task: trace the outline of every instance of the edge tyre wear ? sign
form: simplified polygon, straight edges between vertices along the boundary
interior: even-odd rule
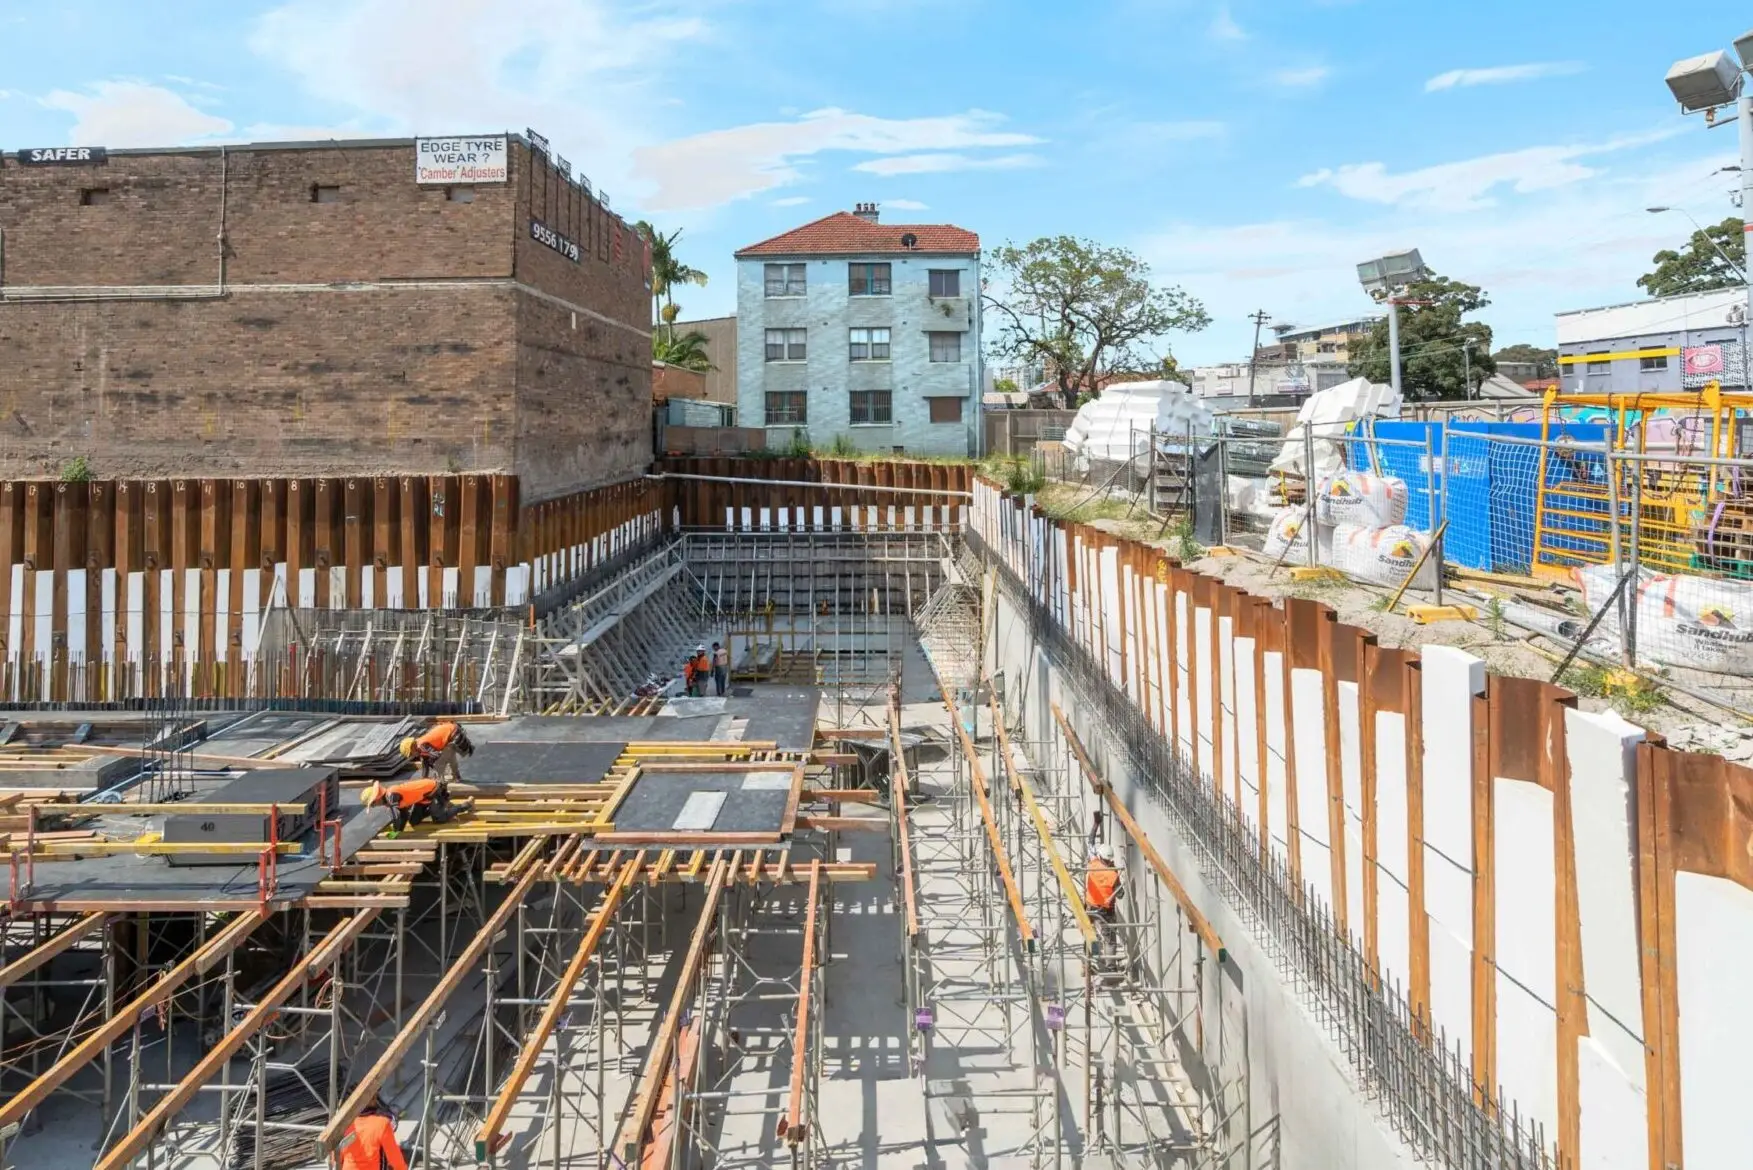
[[[18,164],[25,166],[88,166],[103,165],[107,163],[107,149],[102,147],[56,147],[44,148],[20,149],[17,153]]]
[[[508,181],[507,136],[501,136],[420,138],[416,140],[416,184],[504,183]]]
[[[530,232],[531,238],[547,246],[575,263],[581,263],[581,250],[579,244],[556,232],[540,221],[532,219],[530,223]]]

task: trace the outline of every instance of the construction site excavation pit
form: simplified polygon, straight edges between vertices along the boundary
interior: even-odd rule
[[[1408,902],[1406,783],[1421,771],[1426,817],[1446,796],[1432,750],[1468,758],[1422,710],[1472,685],[1465,661],[1405,656],[1354,640],[1309,602],[1275,608],[1095,532],[1048,522],[985,484],[928,530],[680,529],[517,635],[449,644],[477,694],[407,714],[379,694],[334,711],[196,709],[169,696],[138,712],[18,711],[0,734],[0,797],[10,885],[0,980],[0,1166],[276,1170],[337,1165],[368,1106],[385,1107],[411,1166],[619,1168],[842,1167],[1556,1167],[1576,1082],[1557,1070],[1543,1099],[1513,1038],[1498,1039],[1488,1095],[1440,997],[1450,959]],[[448,789],[456,815],[392,831],[389,810],[363,804],[365,786],[411,778],[397,745],[445,719],[472,743]],[[717,645],[728,668],[684,694],[683,662]],[[1424,921],[1453,913],[1442,873],[1421,874]],[[1092,895],[1099,854],[1115,859],[1119,900]],[[317,645],[358,634],[344,614],[305,633]],[[1543,1024],[1500,991],[1493,1019]],[[1530,766],[1506,747],[1496,775],[1515,779]],[[1570,726],[1576,751],[1612,728]]]

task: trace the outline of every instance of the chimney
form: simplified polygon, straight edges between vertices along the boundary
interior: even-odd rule
[[[855,205],[853,214],[868,222],[875,223],[879,222],[879,214],[878,205],[873,202],[862,202]]]

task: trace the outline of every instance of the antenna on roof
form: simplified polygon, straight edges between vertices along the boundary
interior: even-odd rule
[[[901,237],[900,242],[903,248],[913,250],[917,247],[918,239],[916,235],[912,233],[906,233]]]

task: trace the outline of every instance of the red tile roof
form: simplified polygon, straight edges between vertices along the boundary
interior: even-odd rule
[[[901,253],[972,254],[979,252],[978,234],[952,225],[940,224],[900,224],[874,223],[847,212],[838,212],[740,250],[735,255],[739,258],[753,256],[840,255]],[[908,233],[916,237],[916,246],[912,249],[904,248],[900,239]]]

